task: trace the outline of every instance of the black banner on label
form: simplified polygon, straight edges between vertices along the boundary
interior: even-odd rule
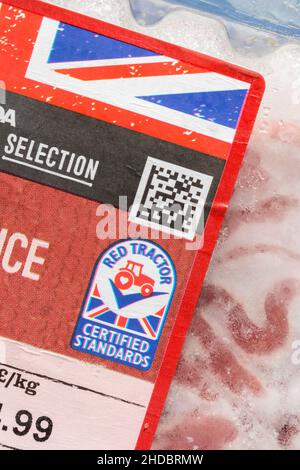
[[[210,156],[149,136],[111,124],[13,93],[7,92],[5,110],[14,110],[16,119],[10,119],[0,125],[0,170],[21,177],[100,202],[119,206],[119,195],[128,196],[128,207],[133,203],[148,157],[170,163],[213,177],[206,202],[205,216],[207,216],[222,174],[225,162],[221,159]]]

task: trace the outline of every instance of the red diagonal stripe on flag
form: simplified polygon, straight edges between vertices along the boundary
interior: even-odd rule
[[[205,73],[207,71],[198,67],[180,62],[175,61],[173,62],[150,63],[140,64],[114,65],[110,66],[99,66],[62,69],[56,69],[56,72],[85,81],[100,80],[105,79],[131,78],[156,76],[173,75],[179,75],[201,73]]]
[[[97,316],[102,314],[109,310],[109,308],[105,307],[105,308],[98,310],[96,310],[98,311],[91,314],[89,314],[87,315],[91,318],[97,317]]]
[[[101,298],[100,297],[100,295],[97,285],[95,287],[92,295],[95,297]]]

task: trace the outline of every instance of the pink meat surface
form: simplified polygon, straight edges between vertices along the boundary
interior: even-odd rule
[[[300,129],[295,126],[269,123],[267,135],[258,125],[247,154],[202,293],[158,432],[154,448],[192,449],[300,449],[300,381],[299,370],[300,324],[299,319],[300,297],[299,187],[300,163],[299,159]]]

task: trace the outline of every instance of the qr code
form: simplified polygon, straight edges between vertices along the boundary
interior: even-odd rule
[[[213,177],[202,173],[160,160],[150,157],[148,157],[140,182],[136,196],[131,210],[129,219],[135,223],[148,226],[158,230],[190,240],[194,239],[196,233],[201,220],[203,220],[205,203],[212,183]]]

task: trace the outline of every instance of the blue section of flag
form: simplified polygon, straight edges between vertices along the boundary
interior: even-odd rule
[[[76,61],[125,58],[136,57],[156,56],[157,54],[151,51],[101,35],[73,26],[64,23],[60,23],[52,48],[48,61],[50,63]]]
[[[229,90],[227,91],[214,91],[194,93],[184,93],[163,95],[143,96],[138,96],[141,100],[149,101],[168,108],[197,117],[234,129],[236,128],[242,107],[244,103],[247,92],[247,90]]]
[[[101,299],[93,297],[91,297],[88,304],[87,309],[86,311],[88,312],[94,309],[103,305],[103,303]]]
[[[114,324],[117,316],[114,312],[110,311],[107,311],[107,312],[100,314],[96,317],[95,318],[108,323]]]

